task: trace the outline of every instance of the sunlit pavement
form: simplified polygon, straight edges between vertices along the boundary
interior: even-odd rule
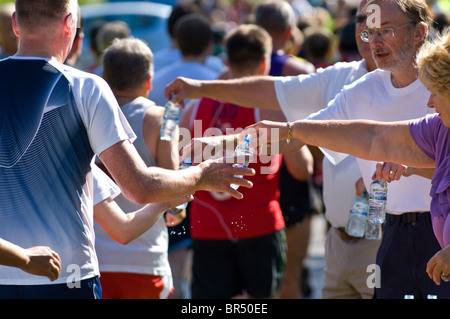
[[[304,266],[307,271],[307,283],[310,289],[310,294],[305,296],[306,299],[321,299],[321,294],[323,279],[323,273],[325,265],[324,256],[325,241],[327,224],[323,214],[313,215],[311,223],[311,235],[308,250],[308,255],[304,262]]]

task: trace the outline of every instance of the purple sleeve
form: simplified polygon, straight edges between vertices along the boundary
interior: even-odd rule
[[[438,119],[439,119],[437,114],[431,114],[419,119],[411,120],[409,124],[410,130],[411,135],[414,141],[421,150],[428,156],[432,159],[436,160],[435,156],[436,154],[436,134],[438,131]]]

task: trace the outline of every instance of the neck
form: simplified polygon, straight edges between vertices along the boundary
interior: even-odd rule
[[[371,72],[378,68],[377,67],[374,61],[370,58],[371,59],[365,59],[368,72]]]
[[[130,89],[128,90],[113,90],[113,92],[119,105],[120,106],[124,105],[130,102],[139,97],[147,97],[148,95],[148,91],[146,90],[139,91]]]
[[[182,56],[182,60],[185,62],[197,62],[201,64],[204,64],[206,57],[203,55],[199,56]]]
[[[258,75],[262,75],[264,74],[258,71],[260,70],[249,70],[233,68],[230,68],[230,77],[234,79],[241,78]]]
[[[411,64],[408,68],[404,68],[401,70],[395,70],[391,71],[391,80],[394,87],[399,88],[405,87],[409,85],[415,81],[418,77],[418,71],[416,67],[412,65]]]
[[[48,59],[55,58],[58,62],[63,63],[65,61],[68,51],[58,47],[55,40],[51,41],[45,41],[44,38],[30,37],[31,38],[23,39],[20,41],[18,50],[15,56],[39,57]]]

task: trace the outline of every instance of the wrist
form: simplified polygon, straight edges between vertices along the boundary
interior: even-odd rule
[[[287,130],[287,134],[286,143],[289,144],[290,144],[292,137],[292,124],[289,122],[286,123]]]

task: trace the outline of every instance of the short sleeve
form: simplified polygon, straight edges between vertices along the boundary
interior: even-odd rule
[[[96,165],[92,164],[93,181],[94,205],[99,203],[110,197],[114,198],[114,197],[118,196],[121,192],[120,188]]]
[[[409,123],[409,127],[411,135],[414,141],[421,150],[428,156],[432,159],[436,161],[436,147],[437,135],[439,128],[439,119],[437,114],[432,114],[426,116],[422,118],[411,120]]]
[[[92,150],[98,155],[111,146],[123,140],[129,140],[133,142],[136,136],[121,110],[111,89],[105,80],[98,76],[69,67],[53,60],[49,62],[56,68],[62,72],[70,84],[74,100],[84,124],[87,132]]]

